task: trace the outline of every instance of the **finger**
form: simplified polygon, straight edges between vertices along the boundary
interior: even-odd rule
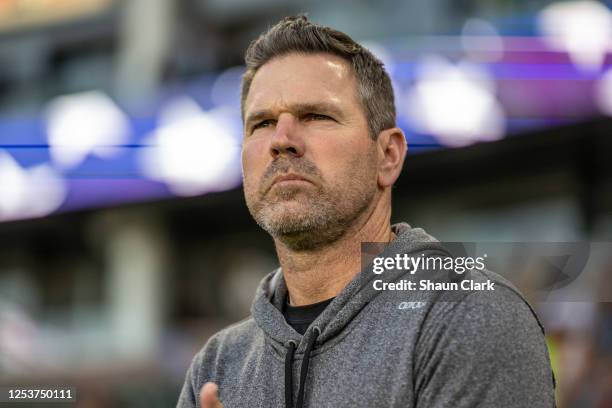
[[[209,382],[202,387],[200,394],[200,402],[201,408],[223,408],[223,406],[219,400],[218,393],[218,387],[215,383]]]

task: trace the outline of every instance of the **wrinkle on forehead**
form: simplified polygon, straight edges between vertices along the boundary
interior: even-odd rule
[[[253,109],[274,106],[281,109],[293,103],[308,102],[315,102],[323,100],[340,105],[345,101],[347,86],[340,86],[338,82],[351,81],[356,86],[349,63],[341,58],[332,54],[320,54],[292,54],[275,58],[262,66],[259,71],[254,77],[249,94],[247,97],[245,113]],[[295,72],[289,67],[295,64],[305,66],[299,59],[304,59],[305,63],[313,62],[318,59],[317,64],[320,64],[316,73],[308,72],[304,75],[302,85],[294,76]],[[263,86],[261,80],[275,82],[270,86]],[[279,64],[288,64],[287,70],[279,69]],[[287,88],[275,86],[286,81]],[[289,91],[289,89],[298,90],[298,92]],[[353,94],[351,100],[357,95]]]

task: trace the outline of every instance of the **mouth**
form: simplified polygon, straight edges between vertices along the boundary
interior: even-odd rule
[[[306,183],[313,184],[310,180],[306,178],[293,173],[289,173],[276,177],[270,185],[269,189],[277,185],[292,184],[299,184]]]

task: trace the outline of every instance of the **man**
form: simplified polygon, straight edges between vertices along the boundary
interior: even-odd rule
[[[499,276],[485,270],[473,273],[472,280],[497,282],[495,292],[469,291],[450,299],[434,291],[415,292],[375,290],[374,279],[389,283],[401,280],[408,272],[395,269],[377,275],[362,266],[361,242],[387,243],[384,254],[447,255],[443,246],[422,230],[402,223],[391,226],[391,189],[400,174],[406,153],[405,136],[396,125],[392,84],[381,62],[342,32],[313,24],[301,16],[286,18],[258,38],[246,52],[247,71],[242,83],[242,112],[244,128],[242,159],[246,203],[254,219],[274,240],[281,267],[262,280],[251,309],[252,316],[214,335],[192,361],[178,403],[179,407],[231,408],[236,407],[552,407],[554,387],[543,331],[531,309],[516,290]]]

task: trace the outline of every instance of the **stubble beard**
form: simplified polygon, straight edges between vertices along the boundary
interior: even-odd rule
[[[266,231],[275,239],[281,242],[289,249],[295,251],[311,251],[336,241],[342,237],[366,211],[374,199],[377,187],[375,179],[370,173],[372,169],[365,168],[362,162],[349,167],[356,170],[351,177],[329,186],[322,185],[298,186],[277,186],[264,193],[258,188],[247,187],[246,179],[244,184],[246,203],[251,214],[260,227]],[[309,166],[311,173],[302,172],[299,174],[308,175],[314,173],[311,164],[305,165],[299,164],[290,168],[304,169]]]

